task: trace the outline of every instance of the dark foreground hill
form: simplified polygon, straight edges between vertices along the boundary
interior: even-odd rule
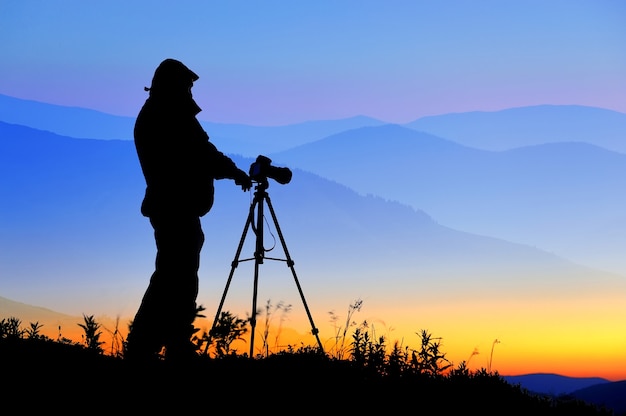
[[[518,386],[511,385],[498,375],[481,372],[473,373],[458,369],[445,376],[419,374],[395,373],[391,367],[373,369],[350,360],[335,360],[311,351],[278,353],[267,358],[252,359],[236,356],[218,359],[199,356],[196,362],[176,365],[161,361],[146,365],[132,365],[120,358],[100,354],[79,345],[47,340],[5,338],[0,341],[0,363],[4,399],[1,407],[19,406],[30,411],[58,410],[64,414],[91,414],[107,410],[113,414],[186,413],[207,414],[215,412],[313,412],[337,414],[347,412],[428,414],[433,413],[499,415],[507,414],[548,415],[609,415],[613,413],[570,398],[547,398],[531,394]]]

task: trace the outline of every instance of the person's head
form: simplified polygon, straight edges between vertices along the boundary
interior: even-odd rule
[[[187,96],[191,96],[191,88],[194,82],[199,79],[199,76],[178,60],[168,58],[161,62],[155,71],[149,91],[151,96],[161,96],[168,97]]]

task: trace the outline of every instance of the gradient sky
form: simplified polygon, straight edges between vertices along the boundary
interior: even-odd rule
[[[149,86],[154,69],[165,57],[180,59],[201,76],[193,92],[203,111],[198,118],[207,121],[256,125],[278,125],[365,115],[393,123],[405,123],[427,115],[480,110],[487,111],[538,104],[578,104],[626,112],[626,2],[617,0],[421,1],[320,0],[312,2],[290,1],[133,1],[0,0],[0,94],[50,103],[87,108],[134,118],[147,96],[142,87]],[[444,349],[456,363],[469,358],[474,348],[480,348],[480,356],[470,359],[484,367],[494,340],[500,338],[495,357],[501,373],[552,372],[576,376],[600,376],[618,379],[626,377],[623,298],[595,295],[589,301],[606,307],[588,315],[589,310],[550,299],[537,299],[531,309],[511,298],[482,303],[472,299],[441,299],[408,310],[399,305],[380,304],[368,298],[357,321],[367,319],[378,324],[382,335],[395,326],[396,333],[412,334],[404,342],[412,347],[418,342],[414,332],[425,328],[444,338]],[[421,317],[422,328],[394,319],[399,316]],[[335,309],[343,318],[348,305],[343,299]],[[324,316],[323,330],[332,333]],[[578,309],[579,316],[562,316]]]
[[[307,2],[269,1],[177,1],[109,1],[105,2],[6,0],[0,1],[0,93],[26,99],[94,109],[117,115],[135,116],[146,96],[143,87],[149,85],[154,69],[163,58],[179,58],[200,75],[193,92],[204,111],[199,118],[209,121],[258,125],[278,125],[320,119],[332,119],[364,115],[390,122],[404,123],[426,115],[477,110],[492,110],[538,104],[581,104],[626,112],[626,3],[622,1],[589,0],[467,1],[323,1]]]

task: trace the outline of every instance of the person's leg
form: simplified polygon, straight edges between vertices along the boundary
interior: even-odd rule
[[[165,341],[166,359],[186,359],[196,354],[195,349],[190,341],[194,331],[193,323],[196,317],[197,309],[196,299],[198,292],[198,271],[200,263],[200,255],[204,240],[204,236],[199,218],[189,218],[180,221],[176,230],[178,237],[177,256],[179,260],[176,272],[176,282],[169,288],[168,309],[168,329]]]
[[[132,325],[132,329],[128,336],[126,354],[130,356],[152,356],[159,352],[163,346],[169,346],[169,349],[176,349],[178,345],[187,345],[191,336],[196,312],[196,299],[198,291],[198,273],[200,254],[204,239],[199,218],[176,218],[152,218],[151,223],[154,229],[157,252],[154,272]]]
[[[131,324],[129,333],[126,342],[124,357],[128,359],[138,360],[155,359],[162,348],[164,343],[160,331],[160,322],[162,322],[160,303],[160,280],[158,271],[155,271],[152,276],[148,287],[144,294],[139,308]]]

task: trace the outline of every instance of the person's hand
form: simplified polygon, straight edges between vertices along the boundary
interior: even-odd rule
[[[250,190],[252,186],[252,181],[248,174],[242,170],[240,170],[235,178],[235,183],[240,186],[244,192]]]

